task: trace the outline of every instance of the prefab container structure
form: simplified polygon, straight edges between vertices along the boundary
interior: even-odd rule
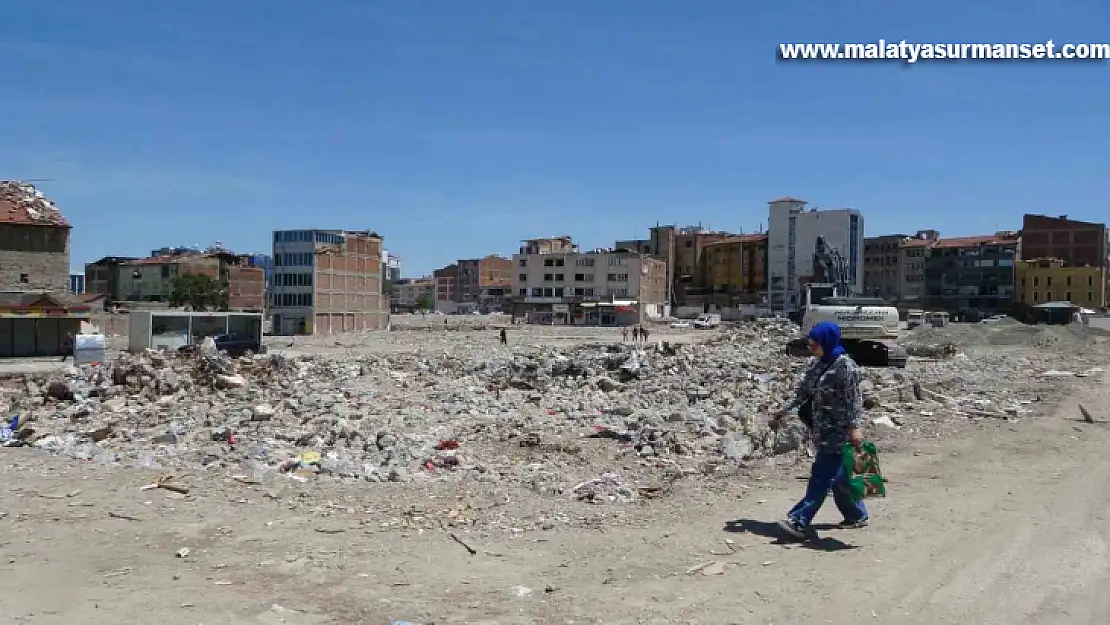
[[[128,349],[132,352],[140,352],[146,349],[177,349],[186,345],[198,343],[206,337],[224,334],[233,334],[261,342],[263,335],[263,313],[232,312],[132,311],[129,315]]]

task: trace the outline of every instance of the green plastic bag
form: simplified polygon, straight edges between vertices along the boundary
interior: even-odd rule
[[[859,452],[849,443],[844,444],[842,448],[842,456],[844,469],[848,476],[848,493],[853,502],[857,502],[868,497],[886,497],[885,480],[882,475],[876,446],[873,442],[864,441]]]

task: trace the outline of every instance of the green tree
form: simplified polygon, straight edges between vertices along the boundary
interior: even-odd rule
[[[430,294],[424,293],[417,298],[416,302],[416,306],[418,310],[434,310],[434,303]]]
[[[228,292],[219,282],[208,276],[197,274],[186,274],[174,279],[169,301],[171,306],[189,306],[193,311],[228,310]]]

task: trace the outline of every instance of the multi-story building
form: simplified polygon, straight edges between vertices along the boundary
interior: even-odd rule
[[[452,314],[458,312],[458,284],[459,266],[454,263],[445,267],[432,271],[436,286],[435,311],[447,314]]]
[[[769,303],[772,310],[788,312],[796,311],[801,301],[801,285],[815,275],[814,256],[818,237],[823,238],[826,244],[844,257],[852,280],[851,289],[861,294],[863,287],[864,218],[856,209],[807,210],[805,201],[788,197],[769,202],[768,242]]]
[[[658,256],[657,251],[651,239],[634,239],[632,240],[621,240],[614,243],[614,250],[625,250],[645,254]]]
[[[0,291],[40,291],[64,293],[69,290],[70,260],[70,238],[71,226],[58,208],[31,184],[17,181],[0,181]]]
[[[118,301],[155,302],[170,302],[176,280],[187,275],[200,275],[209,277],[227,291],[227,309],[238,311],[261,311],[265,303],[265,278],[263,268],[251,266],[249,256],[232,254],[228,252],[198,253],[191,251],[181,255],[161,255],[98,266],[94,263],[86,267],[86,271],[115,271],[115,276],[103,281],[115,285],[115,294],[108,296]]]
[[[984,315],[1003,313],[1012,309],[1015,295],[1015,261],[1019,258],[1020,239],[1016,232],[1006,231],[987,236],[940,238],[926,248],[924,260],[925,291],[923,301],[924,308],[928,310],[944,311],[971,319]]]
[[[436,291],[436,284],[434,278],[430,276],[419,278],[400,279],[396,282],[390,301],[391,309],[397,312],[412,312],[422,309],[433,310],[435,305]]]
[[[681,305],[700,305],[709,291],[708,286],[702,282],[702,254],[707,245],[727,240],[736,235],[721,231],[713,231],[699,224],[690,226],[658,225],[649,229],[649,238],[616,241],[613,249],[633,251],[654,256],[664,261],[667,268],[668,302]]]
[[[706,244],[700,257],[701,269],[698,281],[709,289],[715,304],[731,306],[737,303],[757,303],[767,288],[766,262],[768,235],[764,234],[734,236],[723,241]]]
[[[482,258],[474,259],[462,259],[457,262],[457,300],[461,310],[468,311],[483,308],[483,293],[488,301],[491,296],[487,289],[511,286],[514,270],[514,265],[512,259],[503,258],[498,255],[489,255]]]
[[[1106,294],[1107,268],[1094,266],[1069,267],[1062,259],[1050,258],[1017,261],[1016,266],[1017,292],[1017,301],[1027,306],[1034,306],[1048,302],[1065,301],[1091,309],[1103,308],[1107,305]],[[1024,249],[1024,238],[1021,245]]]
[[[87,293],[104,295],[106,299],[113,302],[126,299],[120,288],[119,278],[122,274],[121,265],[140,259],[133,257],[125,257],[109,256],[85,265],[85,284]]]
[[[939,238],[939,232],[935,230],[921,230],[899,243],[898,282],[899,306],[910,309],[922,307],[925,293],[925,260],[928,250]]]
[[[515,313],[527,315],[530,320],[543,323],[586,325],[628,325],[667,315],[666,265],[662,260],[640,253],[622,250],[597,250],[581,253],[568,236],[555,239],[527,239],[513,259],[517,273],[513,281]]]
[[[1107,226],[1103,223],[1086,222],[1068,219],[1066,214],[1056,217],[1031,214],[1024,214],[1021,235],[1021,244],[1023,259],[1055,258],[1063,261],[1065,267],[1107,267]]]
[[[395,283],[399,282],[402,278],[402,262],[400,257],[390,253],[387,251],[383,251],[383,275],[386,282]]]
[[[85,275],[82,273],[71,273],[69,277],[69,292],[76,295],[80,295],[84,294],[86,289],[85,284]]]
[[[383,291],[381,254],[383,238],[373,231],[313,230],[274,231],[273,256],[274,268],[270,298],[274,334],[329,334],[355,330],[384,329],[388,324],[388,302]]]
[[[881,297],[890,302],[897,302],[901,296],[900,286],[901,243],[911,237],[906,234],[892,234],[873,237],[865,237],[864,242],[864,263],[863,294],[873,297]]]

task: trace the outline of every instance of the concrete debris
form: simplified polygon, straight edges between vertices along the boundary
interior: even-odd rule
[[[139,355],[122,355],[97,367],[71,367],[54,376],[30,375],[0,383],[0,397],[18,418],[4,445],[24,445],[94,463],[225,477],[244,488],[254,484],[274,500],[281,496],[281,484],[307,490],[321,480],[379,483],[364,485],[397,494],[466,484],[467,491],[488,499],[482,511],[432,510],[393,494],[379,498],[399,511],[383,529],[501,522],[511,532],[592,521],[589,511],[645,503],[679,488],[698,488],[704,476],[775,462],[776,455],[809,454],[807,430],[794,419],[772,432],[767,421],[790,399],[805,362],[786,356],[785,343],[799,331],[787,321],[762,320],[696,336],[697,341],[651,345],[614,342],[613,336],[556,345],[527,340],[529,330],[512,328],[509,347],[497,346],[495,333],[475,331],[388,333],[389,348],[291,354],[275,353],[232,359],[206,344],[191,354],[149,351]],[[867,410],[866,435],[881,441],[888,437],[947,434],[962,421],[1025,415],[1055,388],[1077,379],[1034,375],[1049,370],[1085,370],[1079,350],[980,351],[965,343],[952,358],[912,360],[908,369],[865,369],[862,384]],[[527,497],[543,502],[544,510],[522,523],[496,511],[505,501]]]

